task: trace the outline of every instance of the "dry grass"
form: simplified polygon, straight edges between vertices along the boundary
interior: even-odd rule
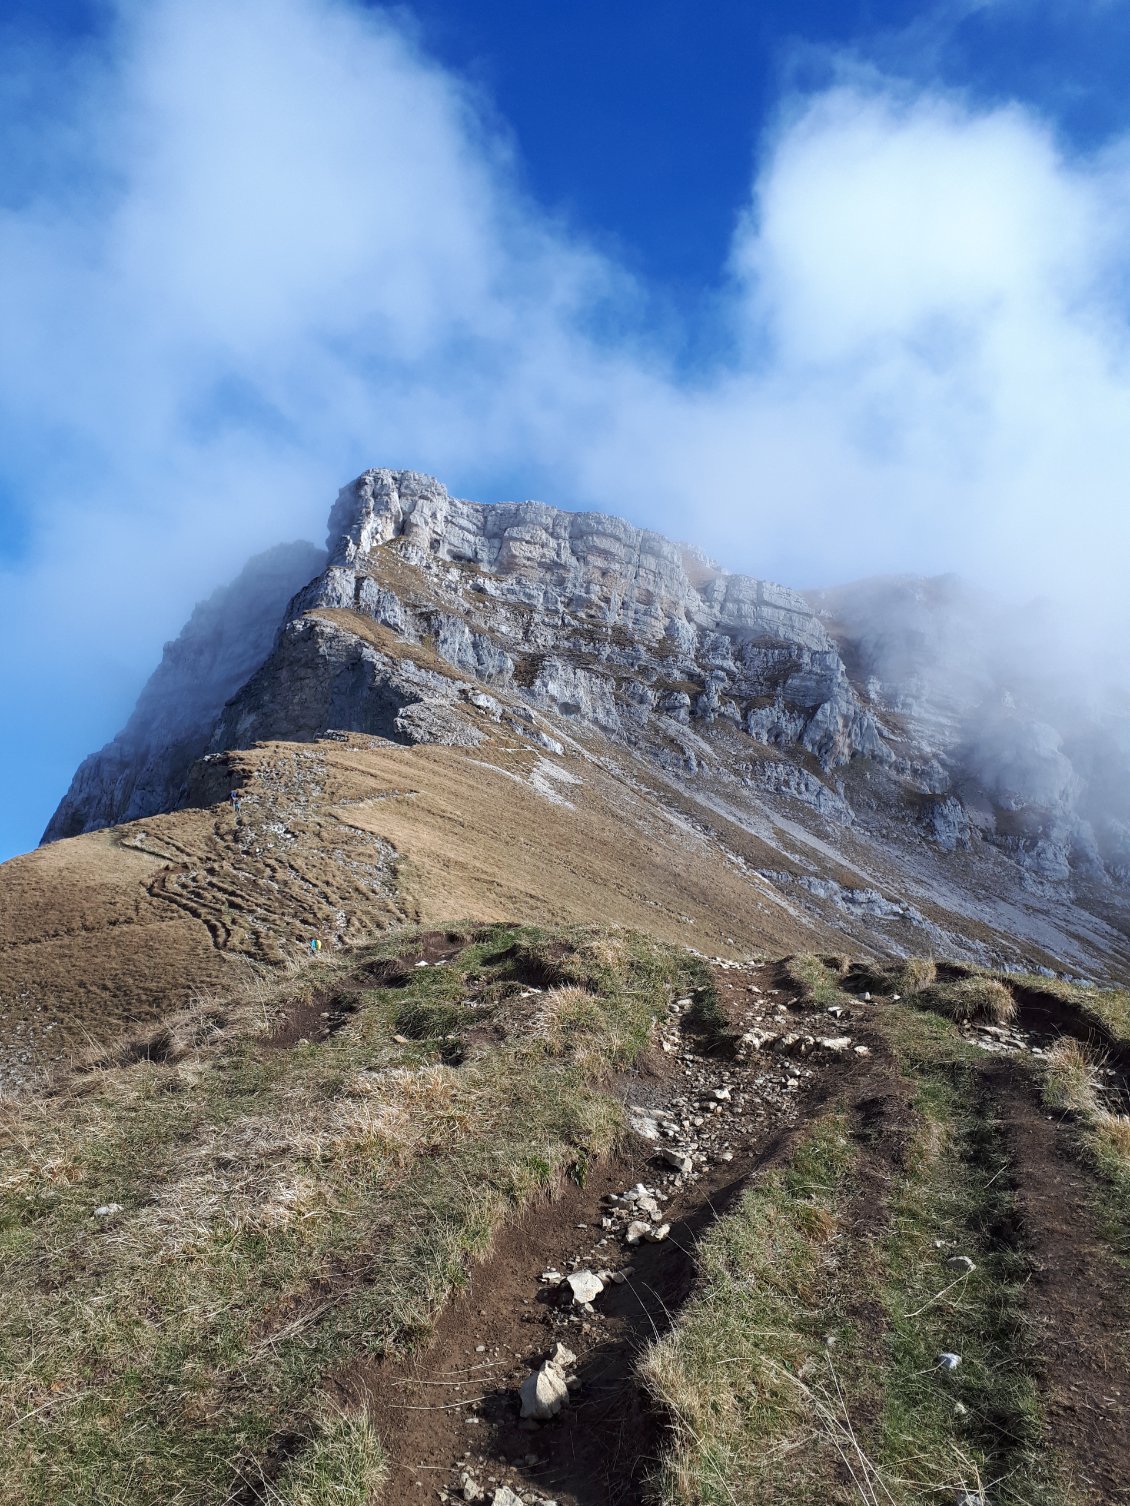
[[[937,965],[933,958],[914,958],[908,959],[899,967],[895,977],[897,991],[905,995],[915,995],[933,986],[937,979]]]
[[[347,1354],[371,1354],[421,1341],[440,1306],[512,1211],[610,1147],[622,1131],[622,1111],[601,1085],[615,1062],[631,1060],[682,977],[680,956],[634,937],[481,927],[456,961],[409,972],[398,987],[353,989],[351,1014],[324,1042],[269,1048],[261,1038],[283,1009],[280,997],[234,1000],[220,1023],[214,999],[172,1023],[176,1059],[142,1060],[77,1073],[47,1098],[5,1104],[0,1172],[0,1259],[7,1298],[0,1316],[0,1427],[8,1429],[0,1470],[0,1497],[38,1506],[224,1502],[240,1479],[289,1506],[360,1505],[380,1473],[380,1455],[356,1419],[326,1422],[319,1400],[319,1380]],[[312,968],[303,984],[331,991],[350,985],[351,967],[340,959]],[[411,936],[353,956],[360,977],[396,951],[413,956]],[[307,1440],[280,1477],[268,1465],[280,1436],[298,1430]],[[410,1015],[418,1031],[405,1045],[395,1039]]]
[[[1059,1112],[1068,1112],[1083,1116],[1093,1116],[1099,1112],[1102,1060],[1097,1054],[1070,1037],[1062,1037],[1049,1050],[1044,1067],[1043,1099],[1048,1106]]]
[[[1094,1127],[1095,1136],[1103,1149],[1110,1154],[1125,1162],[1130,1170],[1130,1115],[1118,1114],[1102,1111],[1097,1116]]]
[[[1002,1026],[1011,1023],[1017,1016],[1017,1005],[1011,990],[998,979],[980,975],[935,984],[917,995],[917,1001],[959,1023],[983,1022]]]
[[[581,783],[568,786],[571,808],[553,803],[530,781],[545,753],[494,727],[493,740],[474,750],[378,745],[368,738],[306,746],[272,744],[228,756],[245,790],[238,821],[229,809],[186,810],[65,842],[13,860],[0,868],[0,1092],[7,1054],[40,1062],[91,1046],[96,1054],[131,1021],[159,1026],[197,993],[229,994],[243,965],[272,970],[307,955],[310,935],[321,936],[328,952],[408,921],[434,922],[455,914],[489,923],[521,916],[537,924],[623,925],[709,952],[786,951],[811,943],[812,931],[758,893],[708,832],[694,829],[709,816],[725,847],[751,867],[765,866],[771,851],[745,830],[684,800],[691,821],[674,829],[665,811],[680,800],[628,753],[617,755],[631,775],[624,780],[598,761],[569,756],[553,760]]]

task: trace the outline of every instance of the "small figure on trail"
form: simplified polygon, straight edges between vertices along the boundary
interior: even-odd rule
[[[310,950],[312,954],[318,953],[321,949],[322,945],[320,939],[315,937],[310,940]]]
[[[238,790],[234,789],[230,793],[230,798],[233,809],[237,814],[240,810],[240,796]]]

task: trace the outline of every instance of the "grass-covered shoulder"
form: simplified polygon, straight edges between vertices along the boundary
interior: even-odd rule
[[[3,1104],[0,1158],[0,1259],[6,1299],[0,1312],[0,1498],[44,1506],[256,1500],[346,1506],[369,1499],[384,1470],[384,1455],[363,1418],[333,1411],[324,1384],[349,1358],[408,1347],[425,1337],[439,1308],[513,1211],[608,1149],[623,1130],[609,1075],[639,1054],[668,999],[701,983],[694,959],[631,934],[492,926],[395,937],[311,967],[280,991],[204,1001],[149,1042],[130,1042],[56,1081],[49,1093]]]

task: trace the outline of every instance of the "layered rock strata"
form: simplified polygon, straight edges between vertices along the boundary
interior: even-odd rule
[[[667,772],[692,779],[703,761],[724,767],[751,800],[780,797],[829,827],[894,822],[949,854],[991,841],[1040,879],[1125,878],[1130,870],[1130,808],[1101,794],[1130,759],[1096,754],[1075,720],[1074,741],[1013,690],[1023,658],[1002,653],[1001,611],[953,581],[873,581],[807,598],[786,587],[728,572],[693,550],[609,515],[563,511],[538,502],[483,504],[452,498],[439,482],[420,473],[375,469],[343,488],[331,512],[326,554],[298,545],[263,556],[196,612],[145,690],[126,729],[82,767],[47,831],[47,840],[175,807],[185,800],[189,767],[198,756],[268,740],[309,741],[337,729],[400,741],[473,745],[480,737],[468,707],[513,720],[550,748],[571,724],[644,752]],[[534,711],[548,714],[554,726],[532,726]]]

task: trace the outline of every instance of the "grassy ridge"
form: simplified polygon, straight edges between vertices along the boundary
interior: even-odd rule
[[[641,1373],[672,1419],[671,1442],[656,1480],[657,1498],[667,1506],[722,1506],[852,1502],[905,1503],[968,1497],[1024,1506],[1056,1506],[1068,1499],[1049,1459],[1036,1379],[1038,1367],[1024,1311],[1025,1260],[1010,1234],[1015,1202],[1000,1134],[985,1107],[979,1076],[987,1062],[936,1009],[945,1006],[932,968],[900,966],[904,991],[920,995],[929,1012],[887,1003],[871,1020],[886,1042],[884,1098],[905,1105],[900,1122],[873,1130],[845,1104],[825,1112],[796,1141],[789,1161],[760,1179],[702,1243],[701,1285],[670,1334],[648,1352]],[[857,1004],[844,990],[848,964],[804,955],[786,963],[788,981],[820,1006]],[[895,991],[891,977],[871,974],[852,983]],[[944,1261],[961,1254],[973,1260],[975,1271],[954,1271]],[[937,1364],[943,1351],[961,1355],[952,1374]],[[871,1082],[860,1112],[879,1088]]]
[[[688,987],[681,955],[633,936],[492,927],[476,931],[463,952],[446,966],[403,969],[394,986],[365,987],[375,965],[399,951],[412,963],[414,939],[401,937],[310,972],[305,1006],[316,1023],[325,1004],[346,1023],[329,1039],[277,1049],[263,1031],[302,998],[212,1007],[172,1033],[183,1044],[166,1059],[98,1069],[68,1083],[51,1099],[6,1106],[0,1172],[0,1258],[7,1299],[0,1317],[1,1425],[7,1430],[0,1465],[0,1498],[53,1506],[227,1501],[242,1481],[263,1496],[297,1506],[362,1501],[383,1470],[382,1455],[360,1420],[325,1413],[319,1384],[346,1357],[413,1343],[512,1210],[610,1145],[622,1129],[617,1105],[602,1088],[610,1068],[637,1055],[672,989]],[[292,1436],[283,1463],[274,1456],[283,1429]]]

